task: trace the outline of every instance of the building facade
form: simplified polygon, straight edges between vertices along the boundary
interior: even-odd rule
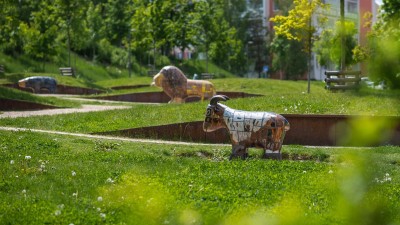
[[[370,31],[371,27],[365,25],[368,20],[365,16],[368,12],[372,17],[372,22],[376,21],[379,6],[382,2],[379,0],[344,0],[345,18],[354,22],[358,30],[357,38],[359,43],[362,45],[366,43],[367,33]],[[273,30],[273,25],[270,21],[270,18],[274,17],[280,10],[277,4],[279,0],[263,0],[263,17],[265,25],[271,30]],[[330,5],[330,9],[327,13],[328,21],[328,25],[333,27],[336,21],[340,20],[340,0],[323,0],[325,3]],[[326,68],[319,65],[317,61],[315,56],[312,57],[311,79],[320,80],[324,80],[325,78],[324,72],[327,70],[331,70],[333,68]],[[357,65],[352,69],[362,69],[363,66]]]

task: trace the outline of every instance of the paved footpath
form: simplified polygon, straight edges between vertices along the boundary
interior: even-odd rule
[[[7,131],[26,131],[42,133],[53,134],[69,136],[81,137],[88,138],[97,139],[123,141],[131,142],[144,143],[164,144],[175,145],[189,145],[194,146],[192,145],[201,146],[229,146],[231,145],[225,144],[214,144],[196,143],[173,141],[172,141],[145,139],[125,138],[112,136],[94,135],[89,134],[77,133],[64,132],[47,130],[31,129],[26,128],[8,127],[1,127],[0,125],[0,130]]]

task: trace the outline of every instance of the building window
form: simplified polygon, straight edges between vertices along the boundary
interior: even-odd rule
[[[275,0],[273,3],[273,10],[276,11],[280,10],[279,7],[279,2]]]
[[[347,3],[347,12],[350,13],[358,13],[358,5],[357,0],[348,0]]]

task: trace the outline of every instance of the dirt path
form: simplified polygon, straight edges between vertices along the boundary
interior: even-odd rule
[[[41,110],[19,111],[6,111],[1,114],[0,113],[0,118],[7,118],[26,117],[32,116],[47,115],[54,115],[58,114],[77,113],[84,112],[101,111],[119,109],[123,109],[130,108],[130,106],[104,105],[82,105],[82,107],[80,108],[73,108],[51,109]]]
[[[42,133],[53,134],[69,136],[82,137],[96,139],[123,141],[141,143],[167,144],[172,145],[187,145],[194,146],[192,145],[203,146],[229,146],[231,145],[223,144],[216,144],[194,143],[186,142],[172,141],[156,140],[148,139],[144,139],[126,138],[111,136],[93,135],[89,134],[77,133],[64,132],[47,130],[31,129],[26,128],[8,127],[1,127],[0,125],[0,130],[7,131],[26,131]]]

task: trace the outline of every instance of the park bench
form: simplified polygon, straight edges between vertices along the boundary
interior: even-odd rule
[[[63,68],[59,68],[60,72],[61,75],[64,76],[75,76],[75,70],[71,67],[61,67]]]
[[[346,90],[356,90],[360,87],[361,75],[361,71],[325,71],[326,78],[325,79],[326,86],[324,87],[328,90],[332,91],[341,90],[345,91]]]
[[[2,65],[0,65],[0,74],[4,74],[5,73],[4,66]]]
[[[201,73],[199,79],[204,80],[213,79],[214,75],[215,74],[207,73]]]

